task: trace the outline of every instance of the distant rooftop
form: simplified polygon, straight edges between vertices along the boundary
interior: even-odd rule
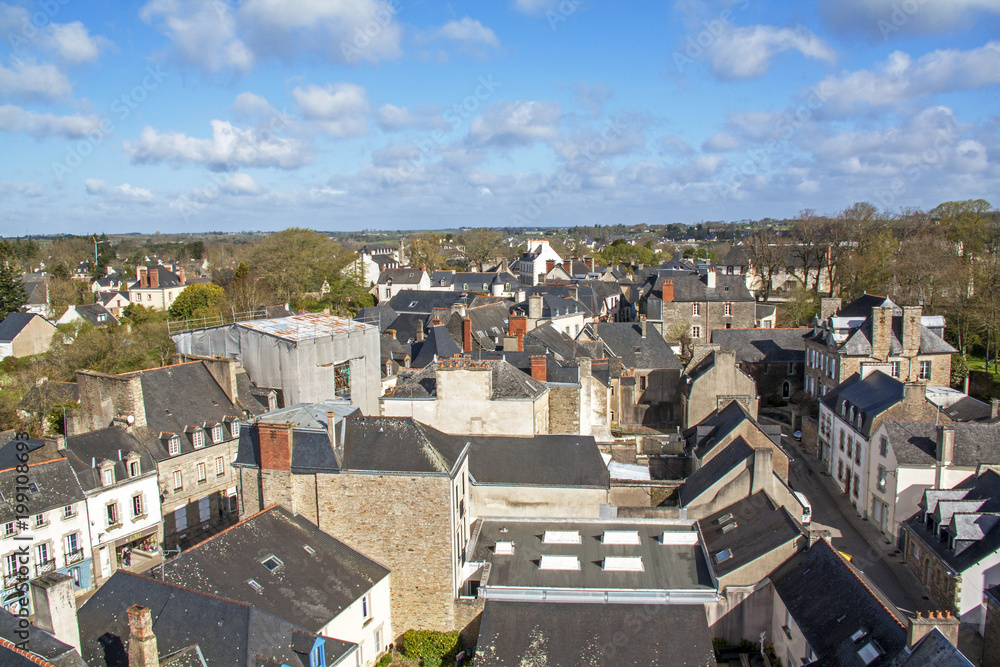
[[[368,325],[350,319],[319,313],[308,314],[272,319],[256,320],[240,322],[240,326],[283,339],[293,341],[299,341],[364,330]]]

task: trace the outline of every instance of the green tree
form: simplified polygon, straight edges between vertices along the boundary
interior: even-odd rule
[[[187,286],[177,297],[171,305],[168,311],[169,318],[180,319],[191,319],[218,316],[221,312],[220,308],[226,297],[226,290],[216,285],[204,283],[195,283]]]
[[[162,320],[165,314],[163,311],[158,311],[150,307],[147,307],[137,303],[131,303],[123,309],[122,314],[125,321],[133,326],[140,326],[149,322]]]
[[[249,256],[249,264],[257,274],[282,301],[293,302],[303,291],[319,291],[323,282],[345,267],[351,255],[343,252],[341,246],[325,235],[312,230],[297,228],[290,228],[266,237],[254,246]]]
[[[27,296],[11,259],[0,257],[0,321],[10,313],[18,311],[27,303]]]
[[[489,229],[473,229],[464,233],[461,237],[461,242],[464,246],[463,256],[467,263],[475,263],[481,266],[502,255],[501,245],[504,237],[497,231]]]
[[[428,272],[440,268],[443,264],[443,258],[440,251],[439,237],[435,234],[425,233],[411,238],[407,253],[409,260],[409,265],[413,267],[425,267]]]

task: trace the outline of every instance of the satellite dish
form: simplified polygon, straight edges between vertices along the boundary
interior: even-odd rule
[[[134,424],[135,420],[135,419],[134,415],[128,415],[126,418],[126,422],[130,425]]]

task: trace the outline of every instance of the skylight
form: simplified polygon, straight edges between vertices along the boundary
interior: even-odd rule
[[[315,555],[315,550],[309,545],[304,545],[303,547],[306,552],[310,554]]]
[[[542,555],[540,559],[539,566],[539,570],[549,570],[572,571],[580,570],[580,564],[578,556],[554,555]]]
[[[562,531],[546,530],[543,536],[543,543],[548,544],[581,544],[581,539],[579,531]]]
[[[274,555],[270,555],[261,561],[261,563],[268,571],[272,572],[282,566],[283,562]]]
[[[514,549],[514,545],[512,541],[498,541],[495,546],[494,552],[498,555],[508,555],[513,554]]]
[[[725,549],[721,551],[716,553],[713,557],[714,562],[718,565],[733,557],[732,549]]]
[[[640,545],[641,543],[638,531],[605,531],[602,536],[602,543],[616,545]]]
[[[251,579],[247,581],[248,585],[256,591],[259,592],[263,590],[263,588],[255,579]]]
[[[716,521],[717,524],[724,524],[734,518],[734,515],[731,513],[726,513],[726,514],[718,518]]]
[[[698,544],[698,534],[694,531],[664,531],[661,536],[659,541],[664,545],[694,545]]]
[[[734,521],[727,524],[722,527],[721,531],[723,534],[727,533],[736,528],[738,524]]]
[[[862,647],[858,652],[859,657],[864,661],[866,665],[870,664],[880,656],[882,652],[875,642],[869,642]]]
[[[604,558],[603,569],[606,571],[617,571],[640,572],[644,570],[641,557],[613,557],[609,556]]]

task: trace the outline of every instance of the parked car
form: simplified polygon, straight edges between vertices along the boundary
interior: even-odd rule
[[[801,519],[801,524],[806,525],[811,523],[812,510],[811,505],[807,497],[802,493],[797,491],[793,493],[803,507],[803,511]]]
[[[792,435],[793,438],[797,441],[801,441],[802,437],[802,433],[801,430],[796,430]]]

